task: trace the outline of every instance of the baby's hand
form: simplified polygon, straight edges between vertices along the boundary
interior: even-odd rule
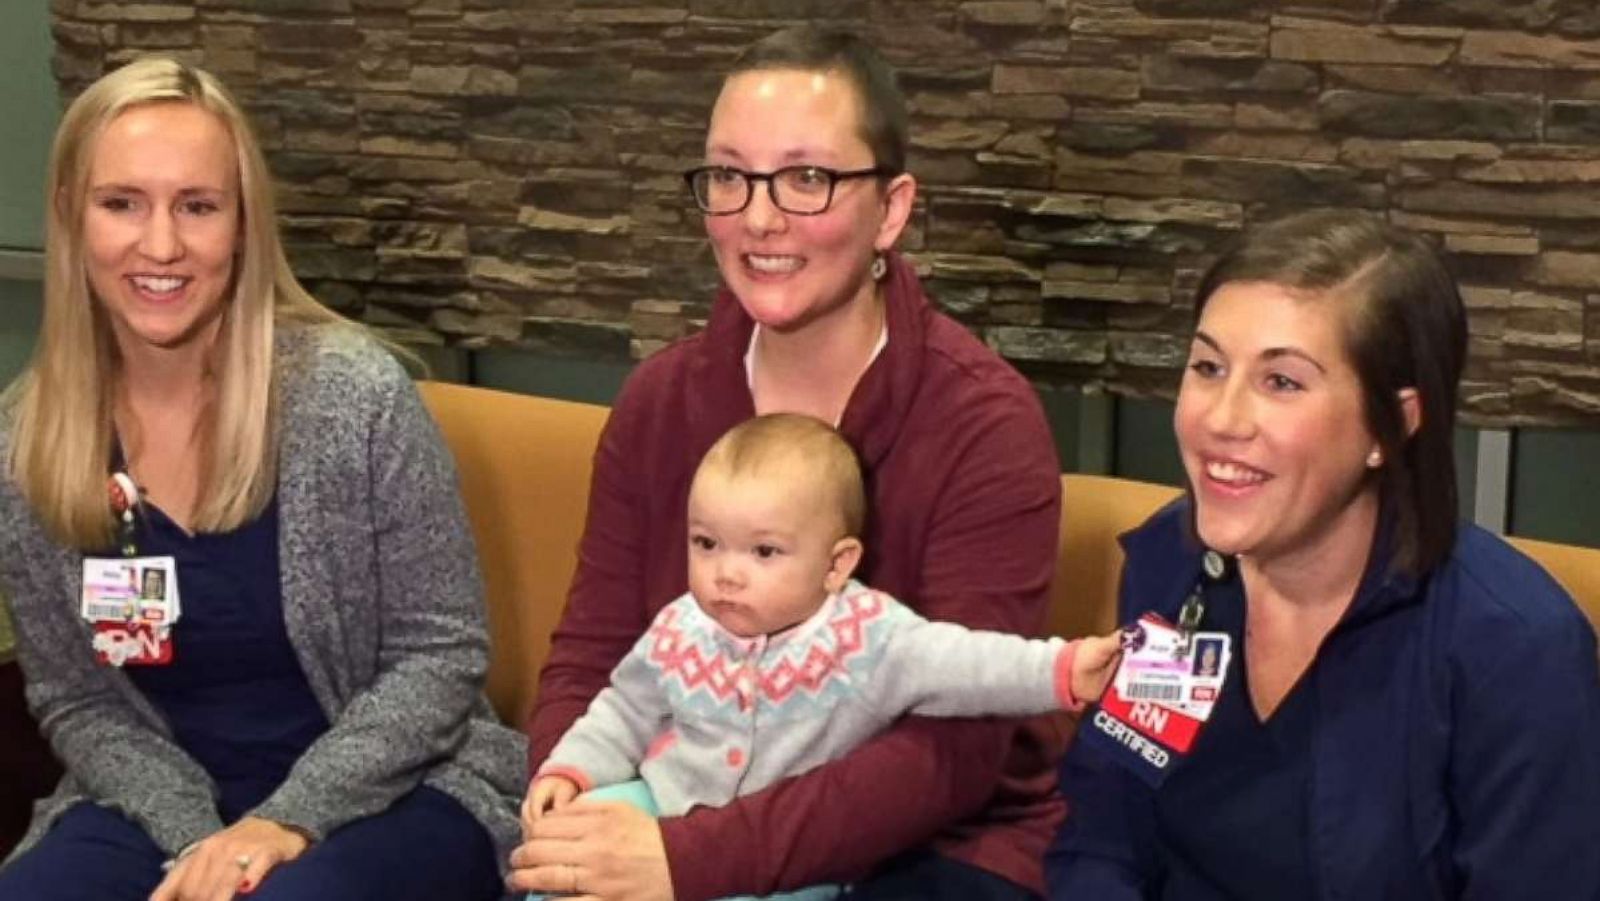
[[[572,801],[579,793],[579,786],[572,780],[564,776],[556,775],[543,775],[535,778],[530,786],[528,794],[522,806],[522,820],[525,834],[531,828],[532,824],[548,812],[560,809]]]
[[[1119,630],[1108,635],[1083,638],[1077,647],[1072,666],[1072,692],[1080,702],[1089,703],[1098,701],[1111,680],[1120,661],[1123,647],[1123,632]]]

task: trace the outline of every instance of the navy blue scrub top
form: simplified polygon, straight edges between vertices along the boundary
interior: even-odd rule
[[[138,555],[175,557],[182,616],[172,630],[173,661],[165,666],[126,665],[125,672],[168,721],[179,746],[204,768],[219,788],[218,814],[229,824],[261,803],[283,782],[295,762],[330,726],[294,654],[284,622],[279,569],[279,520],[275,497],[259,517],[232,532],[190,535],[152,504],[144,503],[136,537]]]
[[[1222,695],[1207,726],[1202,730],[1188,759],[1173,771],[1156,795],[1155,817],[1165,857],[1173,862],[1162,895],[1164,899],[1222,898],[1270,901],[1313,897],[1309,839],[1309,813],[1311,733],[1317,697],[1303,675],[1264,724],[1257,716],[1250,699],[1245,662],[1245,596],[1236,568],[1230,567],[1229,576],[1205,588],[1205,614],[1200,629],[1229,633],[1233,650]]]

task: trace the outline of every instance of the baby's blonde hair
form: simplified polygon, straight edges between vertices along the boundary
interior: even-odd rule
[[[696,473],[696,481],[708,471],[727,477],[756,477],[792,480],[810,480],[818,491],[829,494],[840,514],[845,537],[860,537],[865,524],[866,504],[862,474],[855,452],[836,430],[819,419],[802,414],[774,413],[747,420],[725,433],[704,456]]]

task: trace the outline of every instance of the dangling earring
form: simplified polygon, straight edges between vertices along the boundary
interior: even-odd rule
[[[1383,460],[1382,454],[1380,450],[1374,449],[1369,454],[1366,460],[1368,468],[1375,469],[1381,467]]]
[[[886,258],[882,253],[878,253],[874,259],[870,270],[871,276],[874,281],[879,281],[883,280],[887,273],[888,269]]]

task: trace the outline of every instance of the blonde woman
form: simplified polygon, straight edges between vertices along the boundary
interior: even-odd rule
[[[67,774],[0,875],[0,899],[230,899],[491,898],[499,895],[498,865],[518,836],[514,807],[526,780],[521,737],[497,723],[481,694],[487,646],[475,560],[448,455],[404,372],[376,340],[320,307],[293,279],[277,237],[266,166],[236,102],[206,73],[170,60],[144,59],[100,79],[68,108],[51,155],[45,320],[33,363],[8,394],[0,430],[0,581],[12,605],[30,705]],[[142,597],[148,572],[160,573],[164,597]]]

